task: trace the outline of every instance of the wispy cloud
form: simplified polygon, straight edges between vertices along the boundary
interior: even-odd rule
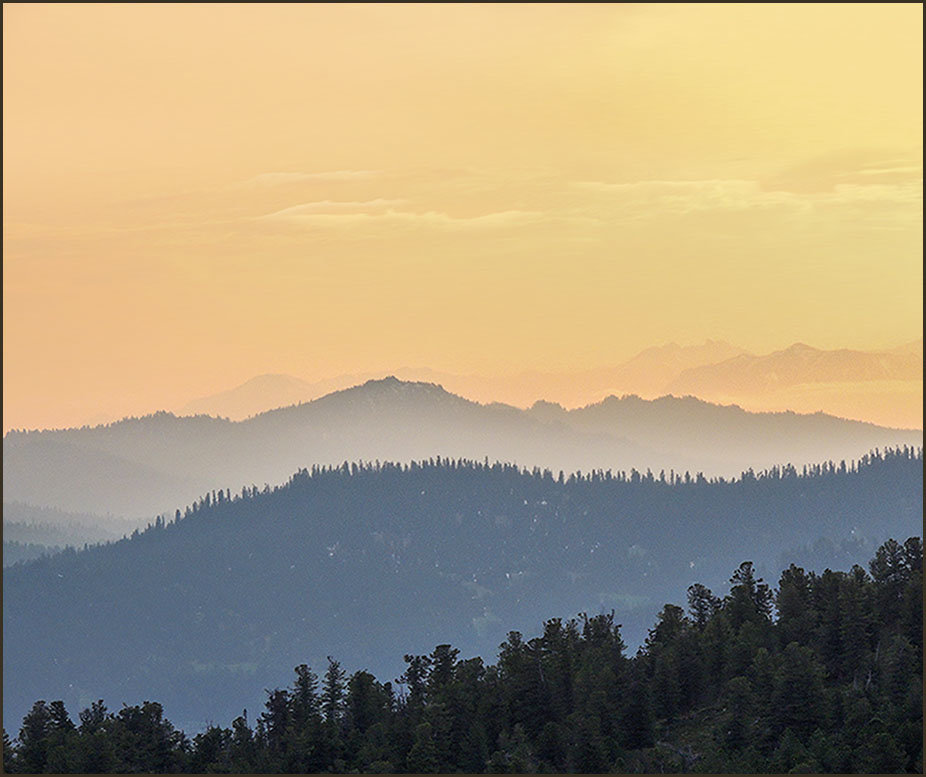
[[[657,218],[663,215],[682,215],[711,212],[752,212],[773,211],[792,216],[832,214],[851,209],[855,219],[871,218],[880,220],[888,215],[899,222],[915,216],[922,202],[921,180],[886,182],[874,175],[862,183],[855,181],[835,184],[827,190],[799,192],[765,188],[759,181],[732,179],[715,179],[682,181],[656,180],[615,183],[599,181],[573,181],[572,188],[589,194],[586,208],[601,213],[608,212],[615,218]]]
[[[545,219],[547,214],[539,211],[513,210],[498,211],[471,216],[453,216],[444,212],[431,210],[422,212],[394,209],[391,205],[403,203],[402,200],[377,199],[365,202],[340,202],[324,201],[305,203],[259,217],[263,221],[284,221],[294,225],[323,228],[352,228],[362,224],[372,227],[379,225],[463,230],[497,228],[534,224]]]
[[[856,149],[819,156],[782,169],[775,174],[761,181],[762,189],[785,191],[801,194],[831,192],[838,184],[855,183],[863,185],[875,183],[902,183],[923,178],[921,155],[914,152],[904,154],[888,153],[874,149]]]
[[[867,176],[898,175],[906,175],[912,177],[922,177],[922,166],[918,165],[905,165],[903,166],[873,168],[867,168],[857,171],[856,175]]]
[[[372,211],[380,211],[394,206],[403,204],[406,200],[377,198],[372,200],[362,201],[338,201],[326,200],[307,202],[285,208],[258,218],[271,220],[276,219],[290,220],[313,215],[363,214]]]
[[[773,207],[785,207],[800,210],[806,209],[806,204],[788,193],[762,191],[756,181],[733,179],[680,180],[650,180],[625,183],[613,183],[597,181],[580,181],[573,184],[575,188],[601,195],[597,199],[599,205],[615,210],[622,210],[628,213],[641,213],[655,215],[670,213],[686,213],[715,210],[742,210]]]
[[[269,187],[304,182],[344,182],[368,180],[378,176],[383,172],[378,170],[337,170],[333,171],[309,172],[272,172],[260,174],[242,183]]]

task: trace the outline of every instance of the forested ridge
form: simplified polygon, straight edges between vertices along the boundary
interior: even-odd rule
[[[226,727],[214,724],[191,738],[170,724],[160,703],[149,701],[110,712],[101,699],[82,711],[75,723],[61,701],[36,701],[13,742],[4,730],[4,769],[8,772],[661,772],[922,772],[922,541],[913,536],[902,544],[891,539],[879,547],[868,568],[818,574],[790,565],[773,590],[746,561],[733,572],[728,593],[721,598],[699,583],[688,588],[688,609],[666,604],[637,655],[629,657],[613,613],[545,621],[541,635],[528,639],[511,631],[491,666],[444,643],[425,655],[405,655],[406,672],[393,681],[382,682],[364,670],[349,674],[331,657],[320,678],[303,663],[290,686],[267,691],[263,710],[250,716],[246,709]]]
[[[286,486],[242,489],[242,493],[212,492],[175,518],[125,540],[15,565],[4,570],[4,726],[16,726],[36,698],[61,699],[74,711],[102,697],[115,706],[145,698],[160,700],[178,726],[195,733],[212,720],[231,720],[244,702],[285,681],[289,668],[302,662],[322,667],[328,655],[387,679],[402,674],[402,653],[425,653],[438,644],[452,643],[463,655],[491,657],[509,630],[531,634],[549,617],[615,611],[625,642],[636,650],[664,602],[683,604],[684,590],[697,581],[719,590],[744,557],[753,562],[756,574],[771,580],[793,560],[810,569],[845,569],[868,560],[885,539],[920,534],[923,489],[921,451],[878,452],[855,463],[826,463],[800,472],[788,466],[726,482],[669,472],[591,473],[568,476],[506,464],[439,459],[410,465],[359,463],[299,472]]]

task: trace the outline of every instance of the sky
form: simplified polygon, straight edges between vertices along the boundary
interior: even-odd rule
[[[822,348],[881,349],[922,335],[922,6],[918,4],[379,4],[5,4],[3,8],[3,429],[80,424],[96,416],[148,412],[233,386],[261,373],[288,373],[307,380],[405,366],[496,376],[526,370],[570,371],[617,364],[650,345],[722,339],[761,354],[801,341]]]

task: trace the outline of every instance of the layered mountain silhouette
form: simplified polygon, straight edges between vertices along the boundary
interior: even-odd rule
[[[406,367],[393,372],[401,380],[438,383],[455,394],[483,403],[502,402],[524,408],[539,400],[553,401],[568,407],[578,407],[597,402],[609,395],[633,394],[647,398],[690,395],[721,404],[735,403],[754,411],[826,412],[833,415],[902,428],[922,428],[923,339],[883,351],[825,350],[798,343],[787,349],[759,356],[722,341],[709,340],[698,346],[681,346],[674,343],[646,349],[619,366],[572,372],[525,372],[508,376],[463,375]],[[270,409],[306,402],[365,381],[386,377],[386,372],[368,372],[310,383],[288,375],[261,375],[231,390],[189,402],[177,412],[181,415],[204,414],[240,420]]]
[[[403,367],[392,372],[393,376],[406,381],[438,383],[452,392],[483,403],[501,402],[518,406],[526,406],[541,398],[554,399],[568,406],[582,405],[597,401],[610,393],[634,393],[645,396],[658,395],[667,383],[687,368],[716,363],[746,352],[740,348],[721,341],[708,340],[703,345],[681,346],[674,343],[646,349],[631,359],[617,366],[565,373],[530,371],[508,376],[463,375],[422,368]],[[191,401],[178,410],[178,415],[204,414],[241,420],[264,411],[312,400],[331,392],[350,387],[366,381],[387,377],[390,373],[384,371],[342,375],[311,383],[286,374],[271,374],[258,376],[232,389]]]
[[[692,367],[684,370],[666,386],[667,392],[678,395],[690,394],[706,397],[718,394],[731,395],[755,394],[807,383],[855,382],[893,380],[921,380],[923,376],[922,355],[905,349],[883,352],[865,352],[846,349],[827,351],[800,343],[762,357],[742,354],[715,364]]]
[[[652,397],[666,394],[666,386],[683,371],[705,365],[714,364],[747,353],[742,349],[723,341],[707,340],[704,344],[695,346],[680,346],[675,343],[645,349],[634,357],[613,369],[590,371],[575,379],[579,385],[587,385],[589,392],[600,392],[598,396],[591,397],[588,401],[597,401],[601,396],[613,393],[625,394],[630,393],[646,397]]]
[[[641,642],[664,602],[684,603],[687,586],[698,581],[723,594],[731,571],[748,559],[772,585],[787,559],[842,569],[866,561],[884,538],[911,536],[921,528],[923,485],[922,451],[904,451],[864,458],[857,467],[836,464],[809,468],[805,474],[787,467],[729,482],[647,475],[566,477],[499,464],[435,460],[413,465],[350,465],[300,472],[281,488],[209,493],[178,519],[115,543],[37,560],[4,570],[4,726],[13,731],[36,698],[59,699],[76,712],[102,697],[110,708],[157,698],[171,720],[193,734],[210,719],[223,721],[264,703],[264,690],[288,683],[292,666],[306,662],[321,671],[329,654],[351,671],[365,669],[386,680],[400,676],[402,653],[426,653],[442,642],[491,661],[509,629],[537,634],[544,619],[613,610],[631,651]],[[336,395],[328,402],[353,404],[348,396]]]
[[[266,374],[255,377],[232,389],[194,400],[181,407],[176,415],[207,415],[234,420],[242,420],[269,410],[307,402],[338,390],[342,390],[386,375],[374,373],[340,375],[327,380],[308,382],[287,374]]]
[[[3,444],[3,499],[75,512],[142,518],[172,512],[207,490],[280,483],[297,469],[315,464],[336,464],[349,460],[405,462],[435,456],[497,460],[570,472],[591,469],[674,471],[727,476],[789,462],[796,465],[824,460],[853,459],[877,447],[922,444],[922,432],[893,430],[821,415],[754,414],[735,407],[721,407],[690,398],[664,398],[651,401],[633,397],[613,398],[571,412],[549,404],[525,410],[502,404],[483,405],[455,395],[435,384],[403,382],[392,377],[337,392],[304,404],[278,409],[238,423],[206,416],[178,417],[166,412],[92,428],[6,434]]]
[[[922,339],[888,351],[870,352],[847,350],[822,350],[801,343],[764,356],[742,354],[715,364],[695,366],[684,370],[665,386],[666,393],[677,395],[694,395],[713,402],[735,402],[756,411],[791,409],[802,413],[821,410],[844,417],[870,419],[882,424],[910,428],[922,428],[923,345]]]

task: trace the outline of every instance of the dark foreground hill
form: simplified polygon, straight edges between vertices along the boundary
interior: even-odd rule
[[[214,724],[191,738],[172,726],[161,703],[148,701],[110,712],[101,700],[80,711],[78,727],[61,700],[34,703],[12,743],[4,733],[3,765],[6,772],[383,773],[641,772],[774,773],[922,773],[922,540],[911,536],[902,544],[892,539],[880,546],[867,568],[817,574],[790,564],[773,590],[746,561],[733,572],[728,594],[721,598],[697,583],[687,590],[688,610],[667,603],[636,657],[628,657],[614,613],[546,621],[533,639],[512,631],[499,649],[497,663],[487,666],[481,658],[464,658],[449,643],[436,646],[430,654],[405,654],[406,670],[394,685],[361,670],[349,674],[330,656],[321,678],[306,664],[297,665],[291,687],[266,690],[263,709],[256,713],[253,698],[229,727]]]
[[[781,554],[804,549],[819,568],[864,561],[882,539],[915,534],[922,524],[922,452],[909,450],[867,457],[857,466],[821,465],[803,475],[787,467],[733,482],[600,473],[563,479],[548,472],[525,472],[514,466],[441,461],[419,465],[347,466],[296,474],[286,486],[236,495],[213,493],[177,520],[115,543],[61,554],[4,570],[4,720],[18,721],[35,698],[63,697],[72,709],[103,697],[115,704],[140,698],[159,698],[183,727],[197,731],[209,719],[225,719],[239,712],[238,701],[280,682],[288,668],[304,660],[318,666],[328,654],[388,679],[402,670],[394,661],[401,650],[424,651],[440,642],[452,642],[468,654],[491,655],[509,628],[530,632],[552,613],[615,609],[629,643],[638,645],[658,608],[696,581],[719,586],[749,547],[760,574],[773,574]]]
[[[150,518],[192,501],[207,490],[281,484],[296,470],[314,465],[337,465],[347,460],[408,462],[436,456],[507,461],[565,472],[596,469],[702,471],[707,476],[733,477],[750,468],[758,470],[786,462],[796,464],[856,458],[877,447],[922,446],[922,431],[894,430],[819,414],[749,413],[737,407],[712,405],[695,399],[667,397],[653,401],[611,397],[598,404],[569,412],[548,404],[527,411],[501,404],[483,405],[455,395],[434,384],[403,382],[390,377],[328,395],[311,402],[268,412],[239,423],[203,416],[182,419],[166,413],[90,428],[7,434],[3,442],[3,499],[80,513],[109,514],[127,518]]]

